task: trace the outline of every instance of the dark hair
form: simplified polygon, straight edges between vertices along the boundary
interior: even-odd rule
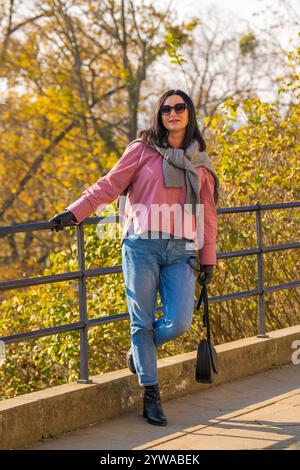
[[[189,146],[193,139],[199,142],[200,151],[204,151],[206,148],[206,144],[202,136],[197,123],[195,108],[191,98],[186,93],[181,90],[177,90],[171,89],[160,96],[155,106],[151,119],[151,127],[147,129],[138,132],[138,138],[140,138],[146,143],[154,142],[157,146],[166,146],[168,139],[168,131],[162,123],[160,108],[168,96],[177,95],[181,96],[187,105],[189,113],[189,119],[185,134],[184,140],[182,144],[182,148],[185,149]]]

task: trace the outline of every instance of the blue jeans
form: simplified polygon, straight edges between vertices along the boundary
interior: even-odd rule
[[[157,384],[157,361],[156,348],[166,342],[178,337],[188,330],[191,325],[194,307],[195,289],[195,281],[194,270],[188,263],[188,259],[191,255],[195,255],[195,249],[190,245],[186,247],[187,239],[145,239],[135,236],[131,239],[130,236],[122,241],[122,267],[126,290],[126,298],[130,320],[131,348],[140,386]],[[155,320],[155,313],[158,288],[161,296],[163,308],[163,316]]]

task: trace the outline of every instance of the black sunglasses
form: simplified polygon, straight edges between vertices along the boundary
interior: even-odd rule
[[[187,104],[185,103],[178,103],[173,106],[167,105],[165,105],[161,106],[160,110],[161,114],[166,115],[170,115],[171,113],[171,111],[174,107],[176,114],[182,114],[185,110],[187,108]]]

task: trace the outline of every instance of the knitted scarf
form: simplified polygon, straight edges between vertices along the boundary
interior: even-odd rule
[[[175,149],[169,146],[166,147],[158,146],[153,142],[147,144],[158,152],[163,156],[163,171],[165,187],[183,187],[185,177],[186,187],[185,211],[194,214],[198,214],[197,207],[200,208],[200,197],[200,193],[198,173],[195,168],[199,166],[204,166],[212,173],[215,179],[214,194],[214,199],[216,206],[219,198],[219,180],[213,167],[212,160],[205,151],[200,151],[198,141],[192,140],[191,144],[184,150],[180,148]],[[138,138],[129,143],[138,142],[144,142],[142,139]]]

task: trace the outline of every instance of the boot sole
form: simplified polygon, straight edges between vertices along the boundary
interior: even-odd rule
[[[167,421],[164,421],[160,422],[154,421],[150,419],[144,414],[143,415],[143,416],[147,421],[150,424],[161,426],[166,426],[168,424]]]
[[[156,422],[151,420],[147,418],[146,419],[149,424],[161,426],[166,426],[167,424],[167,422]]]

